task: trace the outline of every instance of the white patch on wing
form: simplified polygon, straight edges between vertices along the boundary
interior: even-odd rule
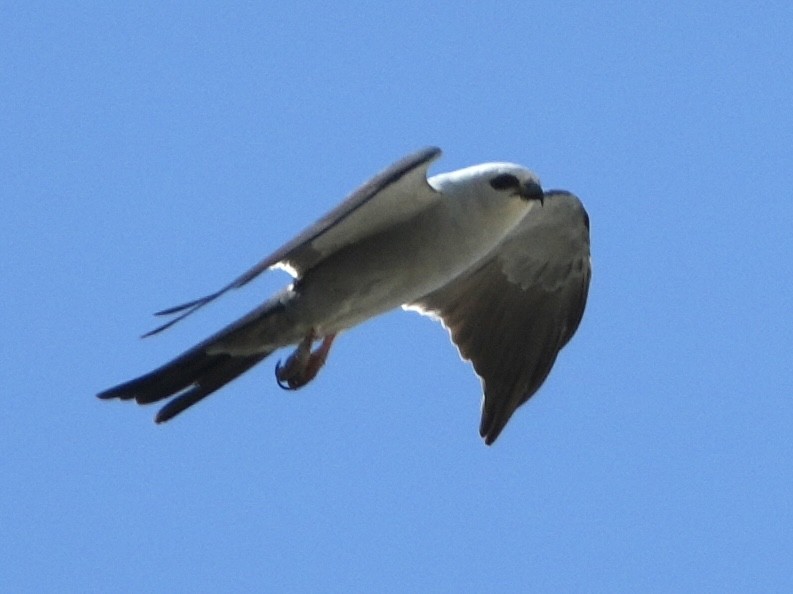
[[[298,271],[287,261],[280,261],[269,268],[275,270],[280,270],[284,271],[294,278],[298,278]]]

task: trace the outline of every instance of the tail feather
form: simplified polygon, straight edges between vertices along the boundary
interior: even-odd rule
[[[256,355],[243,357],[236,357],[225,355],[223,360],[218,362],[212,367],[206,370],[201,378],[194,383],[187,391],[178,395],[161,408],[155,419],[158,424],[169,420],[239,376],[266,357],[270,353],[261,353]]]
[[[207,355],[204,350],[194,348],[149,373],[106,390],[97,395],[101,399],[107,399],[118,398],[124,400],[134,399],[141,404],[151,403],[168,397],[186,388],[196,381],[209,369],[217,365],[219,359],[226,357],[226,355]]]
[[[158,424],[167,421],[214,392],[246,371],[265,358],[271,352],[265,352],[243,356],[237,356],[223,353],[209,355],[202,349],[192,349],[174,360],[147,374],[109,389],[98,394],[99,399],[109,399],[118,398],[123,400],[134,399],[141,404],[151,403],[174,396],[159,412],[155,420]]]
[[[283,308],[282,303],[275,298],[164,365],[144,375],[106,390],[97,395],[101,399],[135,400],[140,404],[147,404],[173,397],[158,413],[155,421],[162,424],[238,377],[270,354],[274,349],[270,348],[257,352],[231,354],[218,348],[219,344],[232,345],[240,341],[246,342],[250,340],[250,335],[260,333],[262,324],[268,323],[268,319]]]

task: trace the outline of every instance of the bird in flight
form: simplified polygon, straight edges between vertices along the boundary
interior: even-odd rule
[[[442,154],[439,148],[427,148],[401,159],[371,179],[330,212],[226,286],[209,295],[156,313],[172,318],[144,336],[159,333],[230,290],[240,288],[271,267],[285,268],[295,281],[260,306],[156,370],[97,394],[100,399],[134,399],[142,405],[170,398],[156,416],[156,423],[167,421],[256,365],[278,348],[296,346],[285,362],[276,364],[276,382],[285,389],[298,389],[311,381],[323,365],[336,335],[398,305],[438,319],[448,330],[462,358],[471,362],[484,390],[480,434],[488,446],[494,442],[514,412],[538,390],[550,372],[558,354],[575,333],[583,314],[591,275],[588,215],[577,196],[562,190],[543,191],[536,174],[513,163],[486,163],[427,178],[428,167]]]

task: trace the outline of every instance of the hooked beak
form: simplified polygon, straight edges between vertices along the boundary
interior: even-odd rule
[[[532,200],[538,200],[542,206],[544,203],[544,192],[539,183],[532,181],[528,181],[521,187],[520,196],[527,201]]]

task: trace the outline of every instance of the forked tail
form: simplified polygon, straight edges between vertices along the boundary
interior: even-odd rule
[[[123,400],[134,399],[141,404],[147,404],[174,396],[157,414],[155,421],[161,423],[167,421],[214,392],[237,377],[268,356],[269,352],[258,353],[254,355],[240,356],[225,354],[207,354],[204,349],[194,348],[161,367],[147,374],[109,389],[97,395],[102,399],[119,398]]]
[[[232,349],[219,348],[219,345],[249,344],[251,335],[259,336],[263,325],[273,322],[273,314],[283,308],[283,304],[274,298],[208,339],[188,350],[171,361],[149,373],[106,390],[98,394],[99,399],[110,399],[135,400],[142,405],[172,398],[158,413],[155,420],[158,424],[167,421],[227,384],[271,354],[274,348],[264,348],[260,351],[241,349],[237,353]],[[273,331],[277,332],[278,328],[273,327]]]

